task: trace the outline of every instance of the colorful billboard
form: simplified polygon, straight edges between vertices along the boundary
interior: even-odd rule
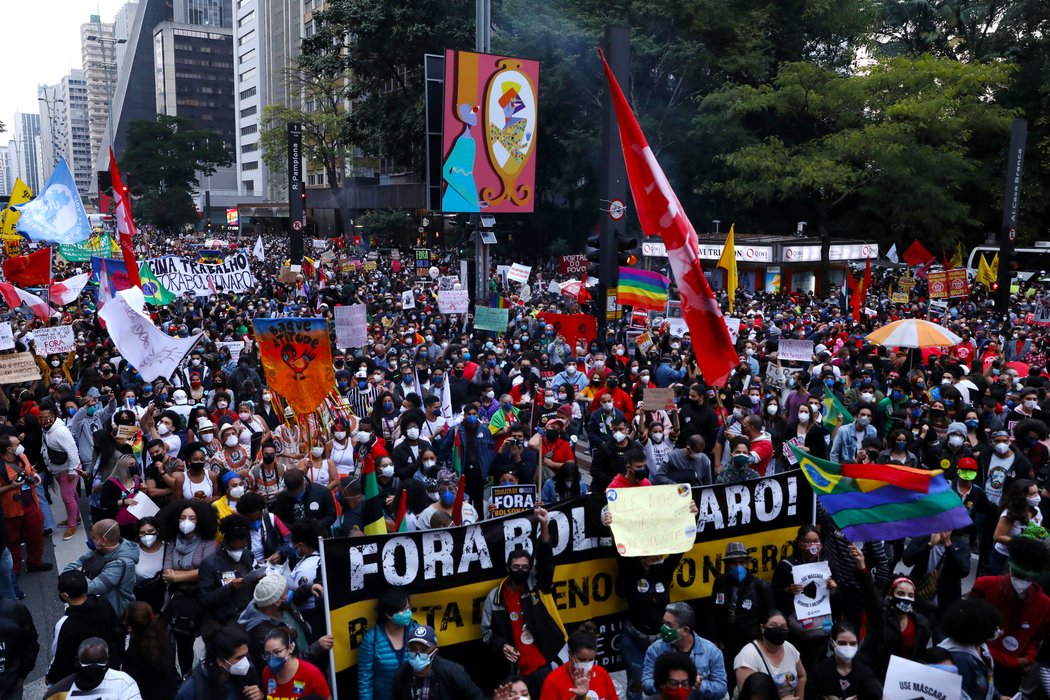
[[[448,213],[528,213],[534,210],[535,190],[534,183],[538,104],[538,61],[448,50],[445,54],[445,82],[442,141],[443,145],[441,211]]]

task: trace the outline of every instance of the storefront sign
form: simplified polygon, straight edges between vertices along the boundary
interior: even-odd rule
[[[758,246],[736,245],[735,252],[738,262],[770,263],[774,261],[773,246]],[[642,256],[657,257],[667,257],[666,249],[663,242],[656,240],[647,240],[642,243]],[[699,248],[699,259],[710,260],[716,260],[720,258],[724,246],[720,244],[706,244],[700,243]]]

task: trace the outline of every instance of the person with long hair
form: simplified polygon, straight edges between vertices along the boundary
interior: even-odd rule
[[[136,458],[132,455],[121,455],[117,460],[112,470],[102,485],[100,501],[100,512],[104,519],[115,519],[120,526],[122,537],[134,541],[137,534],[135,524],[137,520],[126,511],[128,507],[136,504],[135,496],[143,488]]]
[[[868,630],[859,652],[861,659],[873,669],[879,678],[884,677],[890,656],[894,655],[913,660],[918,660],[931,638],[931,631],[926,618],[914,610],[916,591],[915,583],[906,576],[897,577],[890,584],[884,598],[879,596],[869,575],[860,575],[860,579],[867,617]],[[858,572],[866,571],[864,554],[851,543],[850,551],[857,563]]]
[[[834,624],[830,633],[829,644],[832,655],[824,658],[812,666],[806,686],[806,700],[821,700],[827,697],[849,698],[854,696],[859,700],[880,700],[882,696],[882,687],[871,668],[856,658],[859,647],[858,637],[850,624],[844,620]]]
[[[266,700],[291,697],[298,695],[316,694],[330,700],[331,694],[325,675],[314,665],[299,657],[299,651],[295,641],[296,633],[287,627],[279,626],[271,630],[266,637],[263,657],[267,665],[263,670],[263,684],[266,690]]]
[[[414,624],[412,607],[407,589],[395,586],[381,590],[376,603],[376,624],[368,628],[363,636],[358,656],[358,692],[360,700],[391,700],[393,678],[399,666],[404,663],[408,639]]]
[[[744,646],[736,656],[733,663],[737,687],[742,687],[750,675],[764,671],[774,680],[780,697],[786,700],[800,700],[804,697],[807,678],[806,670],[802,663],[798,650],[787,640],[790,633],[786,618],[780,611],[770,610],[761,622],[759,638]]]
[[[158,515],[161,535],[166,544],[162,577],[168,585],[169,595],[163,614],[175,640],[178,662],[183,678],[187,677],[192,670],[194,642],[199,633],[203,615],[203,607],[200,601],[198,581],[200,563],[215,551],[218,525],[216,512],[208,502],[179,500],[170,504]]]
[[[568,461],[551,477],[544,482],[541,493],[541,500],[548,504],[588,494],[588,487],[581,477],[578,464],[574,461]]]
[[[164,566],[165,543],[159,536],[159,524],[156,518],[151,516],[140,519],[136,524],[136,539],[139,549],[139,557],[135,566],[136,580],[134,591],[135,600],[148,603],[155,612],[160,612],[164,604],[166,585],[161,574]]]
[[[792,555],[781,560],[774,571],[772,585],[775,605],[783,610],[794,610],[794,597],[803,590],[802,586],[794,582],[793,571],[795,566],[829,561],[824,552],[819,528],[814,525],[807,524],[800,527],[794,545],[794,551]],[[792,612],[787,617],[793,640],[797,644],[804,663],[808,668],[826,654],[828,633],[824,625],[824,620],[820,618],[801,620]],[[827,582],[829,592],[833,595],[837,592],[837,583],[830,576]]]
[[[174,656],[167,628],[160,616],[155,613],[148,603],[136,601],[127,606],[121,621],[130,636],[128,647],[123,656],[121,669],[135,680],[139,687],[143,700],[167,700],[175,695],[181,681],[176,671]]]
[[[173,700],[194,700],[199,697],[215,700],[262,700],[263,695],[259,673],[252,663],[249,653],[247,633],[238,625],[230,625],[222,628],[207,640],[205,646],[205,657],[179,689]]]
[[[1009,556],[1008,545],[1011,540],[1016,537],[1031,523],[1042,526],[1043,518],[1039,507],[1041,499],[1037,484],[1030,479],[1018,479],[1007,488],[1002,503],[1002,509],[993,536],[993,550],[990,555],[989,571],[991,575],[999,575],[1005,572]]]

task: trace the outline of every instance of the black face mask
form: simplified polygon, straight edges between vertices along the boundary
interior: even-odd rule
[[[75,673],[75,684],[79,690],[92,690],[101,684],[108,669],[107,664],[89,664],[84,666],[80,666]]]
[[[203,471],[205,467],[205,463],[201,462],[191,462],[188,466],[189,470],[195,473],[198,473]]]
[[[787,628],[777,627],[763,629],[763,636],[769,643],[775,646],[781,646],[788,639],[789,631]]]
[[[264,453],[262,456],[262,461],[268,464],[274,462],[276,455],[274,454],[268,454]]]
[[[528,580],[530,575],[530,571],[509,571],[508,578],[516,585],[524,585]]]

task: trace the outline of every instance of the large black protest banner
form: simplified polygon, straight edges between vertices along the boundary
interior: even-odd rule
[[[375,619],[375,598],[385,588],[402,585],[409,590],[415,621],[435,626],[442,654],[474,669],[489,668],[498,674],[502,657],[492,654],[481,642],[481,613],[485,597],[504,575],[507,554],[520,545],[531,550],[532,540],[538,533],[538,521],[533,513],[521,513],[456,528],[366,537],[328,539],[322,543],[323,573],[330,632],[336,638],[333,653],[337,700],[357,697],[355,665],[362,636]],[[814,495],[798,470],[739,484],[714,486],[693,490],[699,513],[695,547],[683,557],[674,582],[673,599],[700,603],[710,595],[712,582],[723,569],[721,558],[728,541],[744,541],[752,558],[752,571],[768,580],[780,559],[789,553],[799,525],[813,522]],[[557,568],[552,593],[566,627],[593,619],[601,633],[597,662],[610,669],[619,665],[619,632],[625,607],[615,591],[617,559],[609,531],[600,524],[603,496],[586,496],[550,506],[550,529]]]

